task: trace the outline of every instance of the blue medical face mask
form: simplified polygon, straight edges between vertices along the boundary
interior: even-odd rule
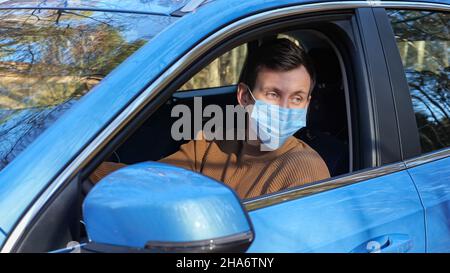
[[[249,87],[247,86],[248,89],[255,102],[252,109],[249,122],[251,133],[256,134],[257,138],[262,142],[261,150],[267,151],[270,150],[275,150],[282,146],[290,136],[302,128],[306,126],[306,120],[307,108],[299,108],[293,109],[267,103],[254,97]]]

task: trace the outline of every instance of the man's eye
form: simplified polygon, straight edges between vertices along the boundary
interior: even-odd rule
[[[266,96],[270,99],[277,99],[278,98],[278,94],[277,94],[273,92],[268,92]]]
[[[301,103],[303,100],[303,98],[301,97],[296,97],[292,98],[292,103],[297,104]]]

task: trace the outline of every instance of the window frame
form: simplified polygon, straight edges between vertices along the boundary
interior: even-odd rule
[[[250,200],[244,200],[244,204],[249,211],[265,208],[265,207],[331,190],[403,170],[405,166],[401,158],[397,125],[391,87],[389,83],[389,77],[384,58],[380,58],[383,54],[380,38],[372,33],[378,32],[372,8],[357,8],[355,12],[354,20],[355,43],[358,47],[355,51],[366,70],[358,76],[365,78],[357,87],[364,86],[365,91],[358,90],[357,96],[367,96],[359,99],[355,103],[362,103],[369,101],[365,106],[369,106],[366,113],[361,114],[364,118],[355,121],[355,117],[359,112],[351,105],[354,109],[350,113],[352,122],[348,125],[353,126],[366,122],[374,122],[374,131],[357,130],[361,134],[367,134],[366,139],[372,137],[376,138],[370,148],[375,150],[371,158],[362,145],[368,145],[367,141],[359,147],[365,153],[360,160],[361,164],[359,171],[347,173],[342,175],[302,186],[254,198]],[[352,63],[352,68],[359,68],[358,64]],[[355,104],[354,99],[351,103]]]
[[[381,42],[377,36],[371,35],[378,30],[370,7],[359,7],[352,9],[333,10],[322,14],[308,13],[295,16],[293,25],[297,28],[311,19],[321,21],[331,21],[332,17],[341,17],[350,10],[353,14],[351,18],[355,36],[349,39],[355,39],[357,58],[351,58],[351,67],[345,67],[347,71],[347,76],[353,75],[356,82],[353,91],[357,92],[350,103],[351,108],[349,112],[349,127],[354,130],[349,133],[360,135],[353,137],[354,141],[353,149],[354,165],[361,170],[314,182],[304,186],[300,186],[242,201],[248,210],[263,208],[267,206],[355,183],[404,169],[404,165],[401,161],[397,124],[388,73],[384,58],[378,58],[382,52]],[[154,103],[149,103],[146,107],[130,124],[144,121],[153,114],[161,103],[165,103],[185,82],[196,74],[213,60],[242,43],[267,34],[271,32],[275,33],[284,32],[279,30],[286,27],[291,21],[286,17],[286,22],[269,22],[265,25],[252,30],[243,30],[244,34],[237,34],[224,44],[200,57],[195,62],[190,68],[180,74],[178,78],[165,87],[160,97],[156,98]],[[131,129],[126,129],[121,132],[108,144],[110,153],[113,151],[112,144],[118,139],[126,139],[125,134],[132,135]],[[108,158],[104,149],[102,157],[97,157],[98,162],[90,166],[96,166],[102,162],[101,158]],[[85,169],[82,176],[86,176],[96,168],[92,167]],[[362,104],[368,108],[355,108],[356,104]],[[356,72],[352,71],[354,67],[364,68]],[[377,106],[382,106],[381,110],[377,111]],[[385,75],[381,80],[377,77]],[[118,142],[113,146],[119,147]],[[361,109],[367,112],[361,113]],[[139,124],[132,127],[137,128]]]
[[[131,121],[129,126],[135,129],[143,123],[156,111],[160,105],[169,101],[171,97],[184,96],[192,92],[208,92],[204,90],[220,89],[225,87],[215,87],[204,89],[186,91],[178,92],[178,88],[184,84],[189,79],[196,74],[214,59],[226,52],[232,49],[238,45],[242,44],[243,40],[248,41],[266,34],[270,32],[278,33],[280,28],[285,28],[285,24],[292,24],[291,28],[295,28],[303,24],[298,22],[300,18],[296,18],[291,21],[290,19],[285,22],[270,22],[266,27],[265,25],[255,30],[243,30],[244,34],[237,35],[214,50],[197,59],[195,63],[188,69],[179,75],[175,80],[165,87],[160,97],[155,98],[154,103],[150,103]],[[357,168],[377,167],[375,157],[371,154],[369,160],[360,159],[362,156],[358,154],[349,156],[355,158],[354,162]],[[305,18],[301,18],[306,22],[312,18],[322,21],[327,21],[323,18],[342,18],[349,15],[336,12],[330,14],[305,14]],[[118,134],[108,145],[117,148],[123,141],[118,141],[114,143],[117,139],[124,139],[135,132],[131,128],[127,128]],[[352,119],[357,116],[352,114],[352,112],[356,113],[358,109],[349,109],[347,114],[349,119],[349,129],[355,128],[357,131],[361,123],[366,123],[367,120],[360,120]],[[82,176],[86,176],[96,168],[93,168],[104,160],[99,160],[93,167],[84,169]],[[102,151],[103,156],[98,156],[103,159],[107,157],[115,149],[110,147]],[[356,85],[360,88],[367,85],[363,85],[367,80],[367,75],[360,75],[364,79]],[[357,136],[349,136],[349,141],[352,137],[355,145],[358,144]],[[350,105],[357,105],[360,101],[354,100]],[[366,103],[371,103],[370,95],[367,99]],[[374,136],[369,132],[370,136],[365,139],[370,139]],[[369,150],[374,149],[376,146],[370,146]],[[356,154],[359,149],[353,149]],[[353,131],[348,134],[355,134]],[[349,70],[346,66],[344,70]],[[348,74],[353,72],[347,71]],[[363,62],[363,58],[359,61]],[[108,149],[108,153],[104,152]],[[366,128],[367,132],[370,129]]]

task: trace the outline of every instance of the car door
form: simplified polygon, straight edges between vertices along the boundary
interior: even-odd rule
[[[244,201],[255,228],[255,240],[249,250],[251,252],[423,252],[425,248],[425,233],[423,209],[418,194],[401,158],[395,114],[388,74],[384,60],[378,57],[383,55],[381,43],[377,37],[371,34],[378,32],[371,8],[357,9],[355,15],[346,20],[339,21],[343,32],[348,32],[351,40],[347,45],[353,55],[362,55],[353,60],[355,74],[347,76],[357,78],[353,83],[357,86],[354,90],[352,103],[361,107],[349,107],[352,118],[355,137],[354,146],[355,153],[353,166],[363,170],[316,183],[315,185],[294,189],[263,197]],[[164,136],[154,137],[155,132],[161,133],[166,126],[171,107],[178,103],[187,105],[192,109],[195,97],[202,97],[204,104],[232,105],[239,71],[232,71],[235,75],[233,80],[215,82],[210,79],[202,81],[202,74],[213,74],[221,69],[214,69],[227,55],[227,53],[204,68],[173,94],[171,99],[150,118],[118,151],[121,159],[130,162],[152,159],[157,160],[166,151],[160,144],[160,149],[149,148],[147,152],[141,154],[147,158],[136,158],[137,152],[129,147],[142,141],[135,149],[142,149],[144,141],[149,139],[170,138],[170,133],[167,129]],[[375,127],[372,132],[370,124]]]
[[[450,35],[449,31],[450,7],[442,5],[438,7],[426,7],[418,9],[391,9],[377,11],[380,24],[386,32],[395,34],[395,40],[386,38],[384,42],[386,48],[391,48],[393,53],[390,59],[391,66],[398,74],[398,84],[395,90],[399,112],[399,122],[403,123],[402,132],[402,143],[408,172],[412,178],[417,188],[425,210],[425,219],[427,235],[427,252],[450,252],[450,131],[449,46]]]
[[[361,173],[313,186],[270,197],[247,203],[255,230],[255,239],[248,252],[355,252],[359,253],[376,252],[423,252],[425,248],[423,213],[419,198],[407,172],[399,170],[401,166],[393,165],[371,171],[365,171]],[[384,172],[393,172],[388,175]]]
[[[248,252],[354,252],[358,253],[375,252],[425,252],[425,229],[423,208],[415,186],[400,156],[396,117],[388,72],[384,58],[379,58],[384,55],[381,42],[374,33],[378,31],[372,9],[358,9],[352,22],[355,32],[355,55],[362,53],[366,67],[354,67],[355,71],[361,69],[367,73],[368,88],[357,88],[358,97],[371,96],[371,103],[365,108],[371,108],[373,112],[365,114],[361,111],[349,113],[353,117],[358,114],[361,123],[374,123],[376,128],[372,133],[359,132],[360,139],[355,142],[362,142],[364,137],[374,138],[376,143],[374,150],[359,147],[365,154],[375,152],[376,158],[374,165],[353,173],[340,176],[308,186],[250,200],[245,202],[255,229],[255,239]],[[359,127],[352,124],[353,131]],[[361,42],[359,49],[358,38]],[[364,130],[360,125],[359,130]]]

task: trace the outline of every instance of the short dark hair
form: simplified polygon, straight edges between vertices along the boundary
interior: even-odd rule
[[[292,41],[286,38],[279,39],[273,39],[265,42],[257,48],[254,52],[250,52],[247,61],[245,69],[243,73],[242,81],[250,87],[250,89],[253,89],[256,82],[257,76],[262,67],[277,71],[289,71],[297,68],[301,66],[304,66],[308,73],[311,79],[311,84],[309,94],[310,94],[314,87],[315,83],[315,71],[312,62],[303,47],[299,46]]]

